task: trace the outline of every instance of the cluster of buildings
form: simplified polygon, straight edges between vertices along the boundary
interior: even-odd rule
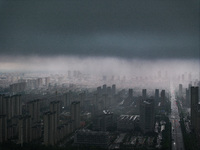
[[[13,137],[17,135],[18,130],[17,129],[18,127],[16,123],[20,115],[22,115],[22,106],[21,95],[16,95],[10,96],[0,95],[0,132],[3,134],[0,134],[0,142],[4,142]]]
[[[191,87],[191,122],[192,128],[197,137],[198,141],[199,144],[200,142],[200,109],[199,94],[199,87]]]
[[[61,101],[51,101],[49,105],[49,111],[45,113],[41,112],[41,100],[39,99],[33,100],[26,103],[26,104],[22,103],[21,95],[6,96],[7,95],[0,95],[0,144],[9,140],[13,140],[17,143],[23,145],[23,143],[27,143],[37,141],[43,142],[46,145],[54,145],[56,144],[65,137],[80,127],[80,101],[73,101],[70,106],[71,113],[70,114],[70,118],[66,119],[60,119],[61,109]]]
[[[7,96],[3,95],[0,96],[0,143],[5,142],[8,140],[14,140],[19,144],[27,143],[37,141],[39,141],[45,145],[56,145],[60,141],[75,131],[74,143],[78,145],[94,145],[103,147],[107,147],[110,141],[108,132],[115,124],[118,131],[132,131],[139,127],[143,133],[152,132],[154,131],[155,117],[155,109],[160,108],[161,110],[165,108],[165,103],[166,99],[165,90],[162,90],[160,94],[158,89],[155,90],[155,97],[148,97],[146,88],[142,90],[142,96],[137,98],[133,97],[133,89],[129,89],[128,94],[123,90],[117,93],[115,84],[109,86],[105,85],[97,87],[97,89],[93,91],[84,91],[80,90],[74,91],[66,90],[66,88],[61,87],[63,91],[57,88],[60,86],[49,86],[50,78],[46,77],[47,78],[40,78],[24,80],[20,80],[20,82],[10,85],[10,91],[13,93],[21,92],[29,89],[28,93],[21,93],[26,95],[23,100],[20,95]],[[128,107],[131,109],[138,109],[138,114],[133,115],[121,115],[116,120],[112,111],[111,113],[111,108],[117,109],[116,105],[122,100],[124,100],[124,111]],[[91,115],[92,116],[93,130],[79,130],[86,119],[84,119]],[[34,94],[35,91],[37,96],[28,99],[29,95]],[[31,89],[38,89],[38,91],[35,90],[31,93]],[[79,77],[80,75],[77,71],[76,76]],[[55,97],[51,98],[52,94]],[[62,80],[60,77],[58,80]]]
[[[34,89],[44,87],[42,86],[48,87],[50,83],[50,77],[46,77],[44,78],[28,79],[19,79],[17,83],[13,83],[9,85],[9,91],[13,93],[17,93],[22,92],[28,89]]]
[[[192,132],[191,131],[196,135],[198,142],[199,145],[200,141],[200,99],[199,95],[200,91],[200,83],[197,79],[192,85],[192,82],[189,83],[187,89],[186,87],[184,91],[183,84],[179,84],[178,89],[177,95],[177,99],[181,102],[181,106],[187,111],[190,117],[190,121],[188,124],[188,120],[186,121],[185,122],[186,128],[188,132]]]
[[[21,92],[26,90],[27,86],[26,82],[18,82],[20,83],[15,83],[10,85],[10,91],[13,92]]]

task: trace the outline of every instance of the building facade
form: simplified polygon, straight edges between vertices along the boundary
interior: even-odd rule
[[[154,128],[155,118],[154,105],[154,101],[153,99],[150,99],[146,100],[141,100],[140,107],[140,127],[143,133],[152,132],[153,132]]]

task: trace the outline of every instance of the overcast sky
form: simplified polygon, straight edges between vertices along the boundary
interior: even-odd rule
[[[161,59],[164,58],[184,58],[188,59],[192,58],[199,59],[199,0],[129,0],[51,0],[0,0],[0,55],[25,55],[56,56],[62,55],[71,56],[107,56],[127,58]]]

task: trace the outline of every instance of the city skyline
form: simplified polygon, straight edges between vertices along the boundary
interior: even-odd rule
[[[192,0],[160,1],[156,0],[152,1],[146,0],[141,1],[131,0],[94,0],[27,0],[0,0],[0,147],[4,149],[25,149],[29,150],[36,149],[73,149],[107,149],[111,150],[122,149],[138,149],[197,150],[200,144],[200,96],[200,46],[199,42],[200,34],[200,1]]]

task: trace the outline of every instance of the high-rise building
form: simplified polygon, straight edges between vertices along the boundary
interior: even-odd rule
[[[50,77],[45,77],[45,86],[48,87],[50,83]]]
[[[199,87],[191,87],[191,124],[194,131],[197,137],[198,142],[200,145],[200,110],[199,95]]]
[[[155,89],[155,102],[158,102],[159,100],[159,89]]]
[[[182,84],[179,84],[179,97],[182,98],[183,94],[182,88],[183,90]]]
[[[132,98],[133,96],[133,89],[129,89],[128,96],[128,97]]]
[[[154,105],[154,101],[153,99],[150,99],[146,100],[142,100],[140,104],[140,127],[143,132],[143,133],[152,132],[154,130],[155,114]]]
[[[162,90],[161,93],[161,101],[165,101],[165,90]]]
[[[110,86],[108,87],[107,88],[107,94],[110,95],[112,94],[112,91]]]
[[[19,131],[18,135],[19,133],[18,139],[19,137],[19,143],[21,144],[26,143],[31,141],[31,116],[21,116],[19,117],[18,126],[18,133]]]
[[[80,102],[79,101],[75,101],[71,103],[71,110],[70,108],[71,114],[71,118],[74,122],[74,125],[75,129],[79,128],[80,126]]]
[[[115,95],[116,93],[116,85],[114,83],[112,86],[112,95]]]
[[[56,112],[57,118],[58,120],[59,118],[58,117],[61,112],[61,105],[60,101],[52,101],[50,104],[50,111],[52,112]]]
[[[18,82],[20,83],[15,83],[10,85],[10,91],[16,93],[17,92],[21,92],[25,90],[26,90],[27,84],[26,82]]]
[[[107,131],[108,128],[113,126],[113,113],[107,110],[104,110],[100,115],[96,116],[95,115],[94,122],[94,126],[93,126],[95,130],[102,131]]]
[[[38,78],[36,81],[36,87],[41,87],[43,82],[42,83],[42,78]]]
[[[103,97],[102,101],[103,99],[103,108],[101,109],[107,109],[109,105],[108,98],[108,94],[103,94],[102,98]]]
[[[44,144],[47,145],[55,145],[57,140],[56,131],[57,133],[57,128],[55,128],[56,113],[54,112],[46,112],[44,115]]]
[[[14,106],[15,104],[14,108],[15,106],[14,113],[16,115],[22,115],[22,104],[21,95],[14,95]]]
[[[198,87],[191,87],[191,123],[193,128],[196,129],[197,117],[197,110],[198,106],[197,108],[199,96],[198,91]]]
[[[100,95],[102,94],[102,90],[100,85],[98,88],[97,86],[97,94]]]
[[[5,95],[0,94],[0,115],[1,115],[5,114],[3,112],[3,96]]]
[[[191,82],[188,86],[189,94],[189,107],[191,107],[191,90],[192,84]]]
[[[146,99],[147,97],[147,90],[146,89],[142,89],[142,95],[143,99]]]
[[[105,84],[104,83],[102,91],[104,95],[105,94],[107,93],[107,85]]]
[[[31,117],[33,123],[40,122],[40,100],[38,99],[36,100],[34,100],[28,103],[28,106],[29,114]]]
[[[84,92],[79,94],[80,106],[82,109],[84,106],[85,99],[86,97],[86,93]]]
[[[0,143],[6,142],[7,140],[7,119],[6,115],[0,115]]]
[[[55,137],[54,141],[56,144],[57,140],[57,135],[58,137],[57,133],[57,129],[59,118],[59,116],[61,112],[61,106],[60,101],[52,101],[50,104],[50,112],[53,113],[53,119],[54,123],[53,121],[54,130],[53,128],[54,132],[54,137]]]
[[[10,96],[0,95],[0,115],[7,115],[7,119],[10,119],[15,116],[23,114],[22,113],[22,106],[21,95],[16,95]]]
[[[65,94],[64,107],[70,107],[72,99],[72,92],[70,91]]]
[[[185,104],[187,108],[191,107],[189,106],[190,102],[189,103],[190,99],[189,97],[190,97],[189,93],[189,89],[186,88],[186,98],[185,103],[187,104]]]

